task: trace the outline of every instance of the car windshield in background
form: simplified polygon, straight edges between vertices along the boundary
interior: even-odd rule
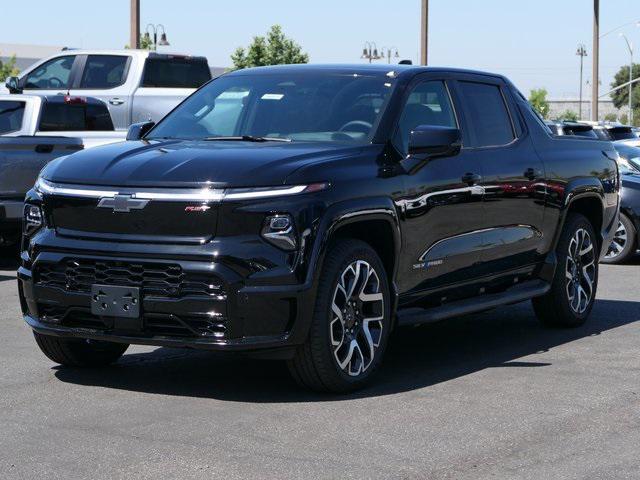
[[[609,133],[613,139],[617,141],[620,140],[624,140],[635,139],[637,138],[630,127],[615,127],[610,129],[609,128]]]
[[[114,127],[107,107],[103,104],[86,104],[82,103],[76,104],[70,104],[59,102],[48,102],[44,104],[39,123],[38,130],[43,132],[50,131],[113,131]]]
[[[624,174],[629,173],[640,173],[640,148],[622,144],[615,143],[614,146],[622,161],[619,162],[619,166],[620,172]]]
[[[315,74],[301,74],[229,75],[217,79],[190,97],[152,130],[146,139],[174,138],[183,139],[214,139],[218,137],[261,137],[289,139],[295,141],[312,141],[364,143],[370,140],[374,128],[383,112],[392,89],[392,79],[383,74],[366,75],[354,74]]]
[[[25,107],[25,102],[19,101],[0,101],[0,134],[8,133],[20,130],[22,123]]]

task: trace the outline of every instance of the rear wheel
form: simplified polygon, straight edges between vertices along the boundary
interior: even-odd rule
[[[317,391],[346,392],[363,387],[377,370],[380,365],[390,331],[390,295],[384,267],[376,252],[366,243],[356,240],[339,240],[327,252],[326,261],[321,273],[312,323],[306,343],[298,348],[293,359],[288,362],[290,372],[299,384]]]
[[[624,214],[620,213],[619,223],[613,240],[609,246],[606,254],[602,261],[603,263],[614,264],[622,263],[626,261],[635,253],[636,247],[636,237],[637,233],[631,220]]]
[[[108,365],[118,360],[124,353],[128,347],[128,344],[89,340],[85,339],[63,338],[44,335],[34,332],[36,342],[41,350],[48,358],[54,362],[65,366],[80,367],[96,367]]]
[[[542,323],[550,326],[563,327],[576,327],[582,325],[589,315],[593,306],[596,294],[598,277],[598,249],[592,224],[581,214],[569,214],[559,240],[556,252],[558,262],[554,278],[549,292],[543,296],[533,299],[533,306],[536,314]]]

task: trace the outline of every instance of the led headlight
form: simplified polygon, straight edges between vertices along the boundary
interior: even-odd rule
[[[43,223],[43,216],[41,208],[39,206],[30,204],[26,204],[24,208],[23,223],[23,230],[25,235],[30,235],[42,227]]]
[[[293,220],[289,214],[278,214],[266,218],[261,233],[262,237],[270,243],[279,248],[289,251],[295,250],[297,247],[297,238],[294,226]]]

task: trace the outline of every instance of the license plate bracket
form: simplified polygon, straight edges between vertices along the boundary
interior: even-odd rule
[[[91,290],[91,313],[96,316],[113,318],[113,329],[134,330],[142,330],[142,321],[140,313],[140,287],[134,287],[116,286],[102,285],[92,285]]]

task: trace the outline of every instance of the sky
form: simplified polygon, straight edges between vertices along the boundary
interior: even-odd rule
[[[420,0],[225,0],[141,0],[141,30],[149,23],[164,24],[171,47],[161,47],[159,51],[206,55],[211,66],[230,66],[230,55],[236,47],[247,45],[253,36],[266,33],[272,24],[281,24],[286,34],[301,44],[313,63],[359,63],[364,41],[375,42],[378,47],[397,47],[402,58],[412,59],[416,63],[419,57],[420,21]],[[527,95],[532,88],[546,88],[552,98],[577,98],[579,83],[579,57],[575,55],[578,43],[586,44],[588,55],[585,59],[584,95],[588,97],[591,65],[592,0],[430,0],[430,42],[429,61],[431,65],[473,68],[506,74]],[[4,22],[0,34],[0,43],[19,43],[90,48],[122,48],[129,41],[129,0],[30,0],[27,21]],[[605,92],[618,68],[629,63],[629,51],[619,33],[625,33],[634,45],[640,46],[640,27],[630,25],[601,39],[600,71],[601,93]],[[601,0],[601,33],[640,19],[640,0]],[[10,0],[1,0],[4,12],[12,9]],[[640,64],[640,47],[636,58]]]

